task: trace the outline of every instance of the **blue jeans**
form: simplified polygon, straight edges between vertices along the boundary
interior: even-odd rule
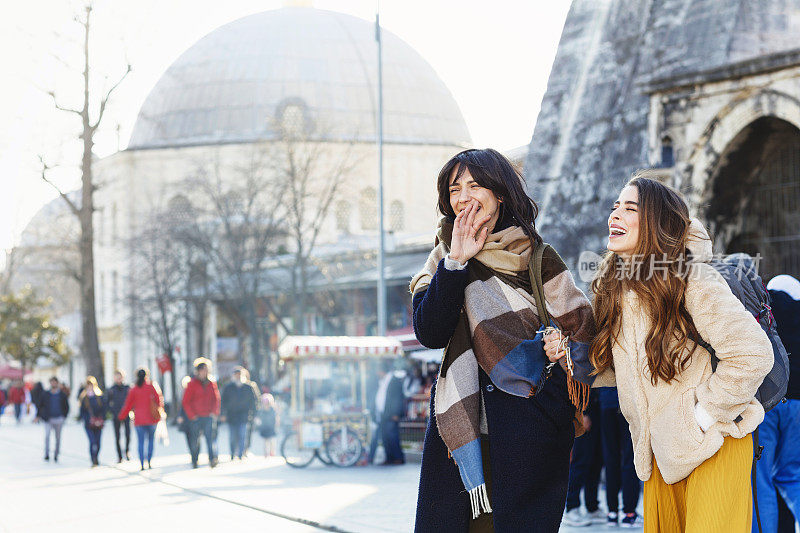
[[[85,423],[85,428],[89,441],[89,446],[90,456],[93,463],[98,462],[98,457],[100,448],[102,428],[93,428],[86,424]]]
[[[778,531],[778,507],[776,489],[781,495],[789,508],[796,517],[800,511],[800,445],[800,400],[787,400],[786,404],[781,402],[766,415],[758,430],[759,445],[765,447],[756,468],[756,482],[758,503],[763,532]],[[757,532],[758,528],[754,509],[752,532]]]
[[[139,425],[135,426],[138,444],[138,452],[142,468],[144,468],[145,459],[149,463],[152,459],[154,443],[154,436],[156,428],[156,425]],[[144,452],[145,442],[145,438],[147,438],[148,444],[146,456]]]
[[[601,421],[602,428],[601,436],[606,474],[606,492],[608,512],[619,512],[619,493],[621,488],[623,503],[623,512],[628,513],[636,512],[641,490],[641,483],[635,471],[633,459],[633,446],[627,421],[618,409],[601,409]]]
[[[248,426],[247,421],[243,423],[229,423],[229,438],[231,454],[232,457],[238,457],[241,459],[244,453],[247,436],[247,430]]]
[[[380,425],[381,433],[384,447],[386,454],[386,461],[388,462],[405,460],[400,441],[399,426],[399,422],[389,419],[383,419]]]
[[[601,434],[600,411],[597,402],[591,402],[585,413],[591,418],[591,429],[574,440],[570,465],[568,487],[566,502],[566,509],[569,510],[580,507],[580,493],[583,488],[585,506],[588,512],[593,512],[597,510],[599,505],[598,498],[598,490],[600,475],[603,465],[603,456],[601,440]]]
[[[215,461],[217,458],[216,435],[216,418],[208,417],[199,417],[192,421],[190,425],[192,446],[190,449],[191,458],[193,463],[197,463],[200,449],[200,437],[204,434],[208,450],[209,461]]]

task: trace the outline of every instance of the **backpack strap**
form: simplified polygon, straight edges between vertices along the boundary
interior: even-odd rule
[[[549,244],[542,242],[536,246],[529,262],[529,272],[532,296],[534,297],[539,317],[543,327],[549,326],[551,321],[546,306],[542,277],[542,263],[543,255]]]

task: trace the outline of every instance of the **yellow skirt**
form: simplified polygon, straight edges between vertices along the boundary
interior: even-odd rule
[[[739,439],[726,437],[722,446],[716,454],[701,464],[686,478],[672,485],[665,484],[654,458],[652,476],[644,484],[644,533],[747,533],[751,532],[752,512],[751,471],[753,456],[753,446],[752,435]]]

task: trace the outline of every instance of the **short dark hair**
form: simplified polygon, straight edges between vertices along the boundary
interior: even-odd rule
[[[57,383],[59,382],[58,378],[56,376],[52,376],[49,381],[51,382],[55,381]]]
[[[208,367],[207,363],[203,362],[199,362],[195,367],[195,370],[199,371],[200,370]]]
[[[471,149],[460,152],[451,158],[441,169],[437,179],[438,201],[438,210],[444,216],[453,219],[457,216],[450,203],[450,190],[451,177],[460,178],[467,170],[477,184],[491,191],[497,198],[502,200],[502,218],[512,221],[521,228],[534,245],[541,243],[542,239],[535,229],[535,220],[538,215],[538,205],[525,193],[523,176],[506,157],[494,149]]]

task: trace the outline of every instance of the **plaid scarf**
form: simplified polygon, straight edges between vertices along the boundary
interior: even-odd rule
[[[469,280],[465,292],[465,303],[457,327],[446,349],[437,382],[434,409],[438,430],[458,468],[464,485],[470,496],[473,518],[492,511],[485,485],[479,436],[489,434],[477,368],[482,368],[497,388],[509,394],[524,397],[532,396],[539,376],[531,373],[530,357],[543,357],[542,324],[537,313],[528,269],[532,251],[530,240],[519,226],[513,226],[489,235],[483,248],[469,263]],[[567,373],[570,397],[579,415],[587,407],[592,367],[588,359],[589,345],[594,334],[594,321],[589,301],[577,286],[562,259],[552,248],[548,247],[542,261],[542,279],[548,311],[554,322],[569,339],[572,363]],[[426,290],[440,262],[448,254],[453,222],[442,218],[437,234],[437,242],[424,267],[411,281],[410,289],[413,294]],[[561,364],[566,369],[566,363],[562,357]]]

